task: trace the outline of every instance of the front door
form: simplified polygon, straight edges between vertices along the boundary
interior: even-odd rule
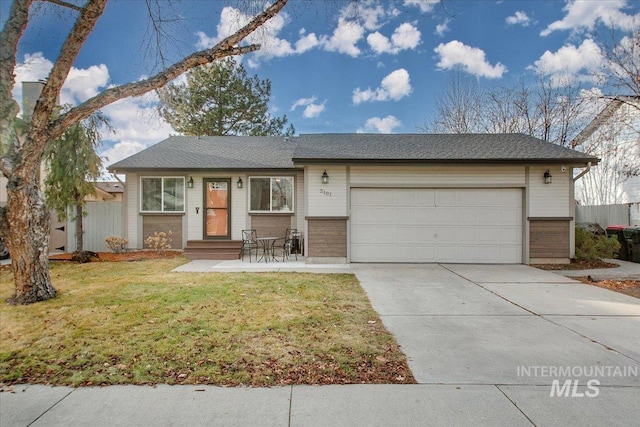
[[[204,222],[204,239],[230,239],[230,179],[204,179],[204,203],[205,209]]]

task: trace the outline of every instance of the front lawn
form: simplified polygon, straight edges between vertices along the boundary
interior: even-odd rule
[[[83,264],[51,264],[51,277],[60,295],[53,300],[28,306],[0,305],[0,383],[24,382],[64,385],[153,384],[202,384],[267,386],[291,384],[388,383],[413,383],[414,379],[394,339],[385,329],[353,275],[281,273],[170,273],[172,269],[185,262],[184,258],[131,262],[102,262]],[[0,298],[4,301],[13,294],[13,280],[10,268],[1,268],[0,273]]]

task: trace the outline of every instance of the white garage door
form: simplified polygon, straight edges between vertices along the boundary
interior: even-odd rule
[[[357,188],[351,190],[351,222],[350,241],[352,262],[441,262],[464,263],[522,263],[522,189],[419,189]]]

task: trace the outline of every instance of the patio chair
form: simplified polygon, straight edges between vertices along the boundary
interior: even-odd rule
[[[285,234],[284,241],[281,248],[283,253],[283,262],[288,259],[289,255],[294,254],[297,262],[297,255],[298,251],[293,249],[295,249],[294,245],[295,245],[297,240],[297,236],[299,236],[297,229],[286,229]]]
[[[243,242],[241,251],[242,255],[242,260],[244,260],[244,255],[247,251],[249,254],[249,260],[251,263],[251,255],[252,251],[256,251],[256,261],[257,259],[259,246],[257,240],[257,233],[255,229],[247,229],[242,231],[242,238]]]

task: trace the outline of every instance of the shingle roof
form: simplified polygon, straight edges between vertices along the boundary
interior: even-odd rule
[[[294,144],[291,138],[276,137],[206,136],[202,137],[173,136],[110,166],[108,170],[147,169],[277,169],[285,169],[294,167],[292,160],[294,149]]]
[[[119,182],[96,182],[94,185],[98,188],[108,193],[124,193],[124,189]]]
[[[292,138],[276,137],[241,137],[235,136],[213,137],[197,137],[173,136],[110,166],[109,170],[161,169],[174,170],[205,169],[292,169],[294,165],[333,162],[356,163],[360,162],[443,163],[555,163],[577,164],[596,163],[600,160],[592,156],[537,139],[523,134],[310,134]]]
[[[588,162],[597,163],[598,159],[592,156],[532,137],[522,134],[316,134],[299,136],[294,155],[294,162],[302,164],[329,161],[358,162],[449,163],[459,162],[464,163],[491,163],[495,162],[526,163],[548,163],[561,162],[584,163]]]

